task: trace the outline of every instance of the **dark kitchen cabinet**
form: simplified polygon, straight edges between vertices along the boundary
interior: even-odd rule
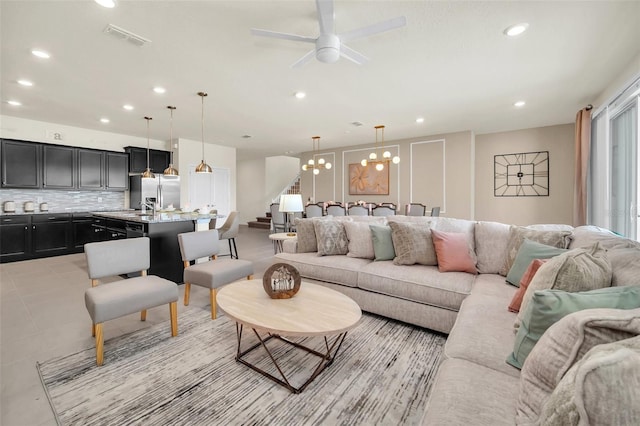
[[[8,217],[0,217],[0,262],[7,262],[23,260],[31,258],[31,215],[16,215]]]
[[[100,190],[105,188],[104,176],[105,174],[105,163],[104,159],[105,155],[103,151],[90,150],[86,149],[77,149],[78,179],[78,189],[89,190]]]
[[[128,154],[111,152],[106,152],[106,176],[105,181],[107,190],[116,191],[124,191],[128,189],[128,184],[129,180],[128,175],[128,167],[129,159]]]
[[[125,150],[129,155],[129,169],[131,173],[141,173],[145,171],[147,167],[147,152],[146,148],[132,147],[126,147]],[[155,150],[151,149],[149,152],[149,163],[151,170],[155,173],[161,173],[168,167],[170,160],[170,151]]]
[[[32,215],[32,251],[34,257],[42,257],[65,254],[71,252],[73,234],[70,214],[47,214],[43,215]]]
[[[72,252],[82,252],[84,248],[84,244],[94,242],[101,241],[104,239],[105,231],[103,226],[104,222],[103,220],[95,218],[90,214],[86,213],[74,213],[72,217],[73,241]]]
[[[41,156],[42,148],[40,144],[5,139],[1,141],[2,175],[2,188],[32,188],[36,189],[41,187]]]
[[[74,189],[76,186],[76,148],[52,145],[42,145],[43,165],[43,178],[42,187],[46,189]]]

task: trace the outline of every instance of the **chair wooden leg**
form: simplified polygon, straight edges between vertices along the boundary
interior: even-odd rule
[[[171,334],[173,337],[177,336],[178,332],[177,315],[177,302],[171,302],[169,305],[170,310],[171,328]]]
[[[212,320],[217,318],[217,313],[216,294],[216,290],[211,288],[210,293],[211,312],[211,316]]]
[[[189,305],[189,301],[191,284],[189,283],[185,283],[184,296],[184,305],[187,306]]]
[[[103,323],[95,324],[95,332],[96,354],[96,364],[100,367],[103,363],[103,325]]]
[[[141,321],[146,321],[147,310],[142,310],[140,313],[140,317]]]

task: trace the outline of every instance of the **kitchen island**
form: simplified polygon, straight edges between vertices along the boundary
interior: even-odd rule
[[[183,266],[177,237],[178,233],[190,232],[196,230],[196,224],[207,224],[213,219],[217,219],[216,215],[202,215],[194,213],[162,212],[153,214],[143,213],[139,211],[126,210],[113,212],[92,212],[92,216],[101,220],[94,225],[96,232],[103,236],[98,240],[105,240],[125,238],[132,238],[146,236],[150,238],[150,247],[151,263],[148,273],[152,275],[156,275],[177,283],[183,283]]]

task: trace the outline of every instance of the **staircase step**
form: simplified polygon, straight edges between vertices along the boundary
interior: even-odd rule
[[[257,217],[257,222],[268,223],[270,224],[271,222],[271,218],[269,217]]]
[[[251,221],[249,222],[248,223],[248,227],[251,228],[270,229],[271,227],[270,222]]]

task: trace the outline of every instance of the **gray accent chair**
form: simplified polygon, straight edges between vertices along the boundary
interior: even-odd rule
[[[418,203],[410,203],[406,205],[405,214],[405,215],[410,216],[425,216],[426,212],[426,207],[424,204]]]
[[[184,305],[188,307],[189,303],[191,284],[210,289],[211,318],[215,320],[217,316],[216,289],[222,286],[243,278],[250,280],[254,273],[254,267],[251,261],[236,259],[216,259],[219,251],[218,230],[207,230],[177,234],[184,267]],[[191,264],[201,258],[209,259],[204,262]]]
[[[323,215],[323,208],[321,205],[315,204],[308,204],[305,208],[305,213],[307,218],[318,217],[322,217]]]
[[[391,207],[392,206],[384,205],[374,207],[371,211],[373,216],[391,216],[396,214],[396,209]]]
[[[368,216],[369,214],[369,210],[368,208],[361,205],[353,205],[349,206],[348,211],[348,215],[351,216]]]
[[[98,366],[103,365],[103,323],[107,321],[137,312],[141,312],[141,321],[146,321],[146,310],[164,304],[169,304],[171,323],[171,335],[175,337],[178,333],[177,324],[177,302],[179,295],[176,283],[151,275],[147,275],[147,271],[150,266],[150,241],[148,237],[142,237],[119,240],[89,243],[84,246],[88,269],[88,273],[92,287],[85,291],[85,304],[92,320],[92,334],[95,338],[96,346],[96,362]],[[103,278],[138,272],[141,276],[99,285],[99,280]]]
[[[235,238],[239,232],[240,217],[237,211],[232,211],[223,225],[219,230],[218,228],[219,236],[219,240],[228,240],[229,248],[229,256],[232,258],[238,259],[238,255],[236,243]]]
[[[284,218],[285,213],[279,211],[279,203],[273,203],[270,205],[271,221],[271,233],[285,232],[285,216]]]
[[[431,216],[434,217],[438,217],[440,214],[440,207],[433,207],[431,210]]]

